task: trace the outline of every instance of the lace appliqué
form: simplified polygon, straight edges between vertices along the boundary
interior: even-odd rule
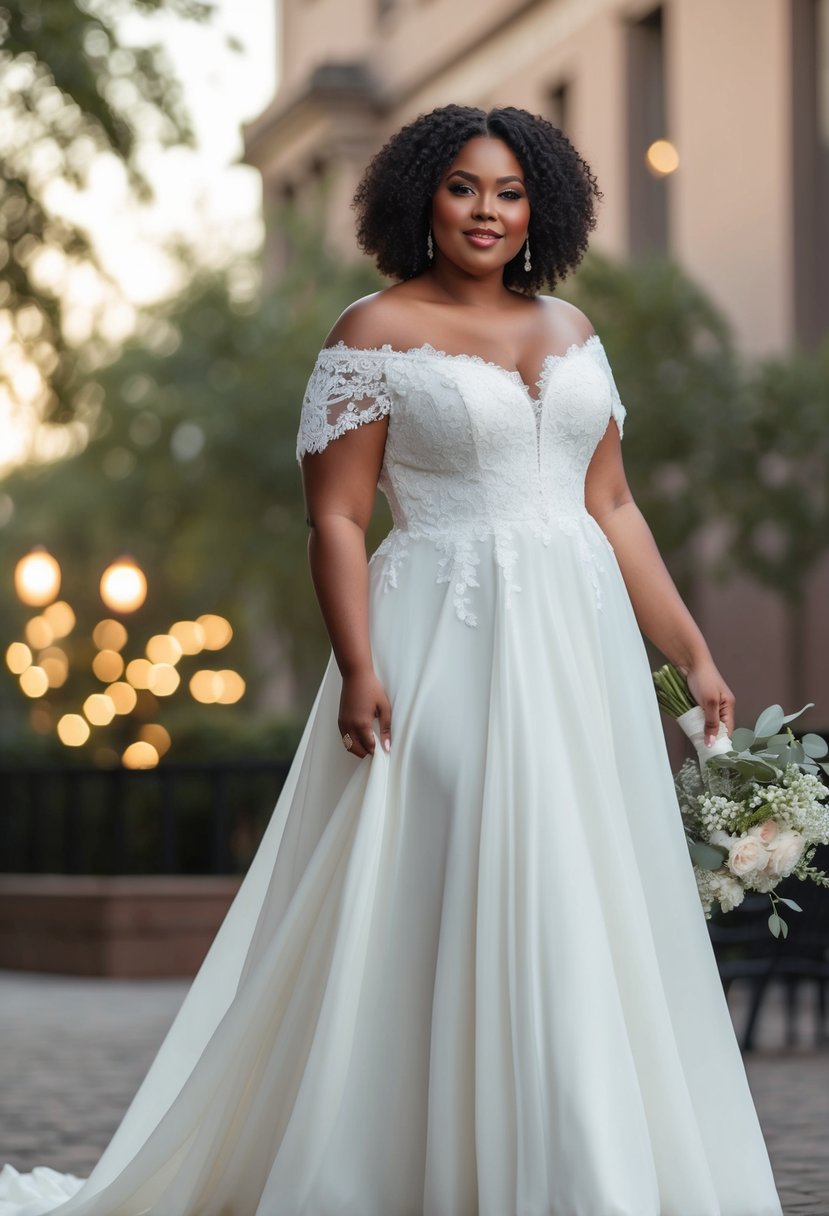
[[[308,383],[302,404],[296,452],[297,460],[307,453],[321,452],[335,439],[365,423],[378,420],[390,413],[390,399],[386,390],[383,370],[384,360],[380,352],[352,350],[341,343],[320,352]]]

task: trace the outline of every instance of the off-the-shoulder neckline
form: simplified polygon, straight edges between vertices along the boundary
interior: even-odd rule
[[[348,352],[359,355],[385,355],[402,357],[421,354],[443,359],[470,363],[495,369],[510,378],[525,390],[531,401],[538,403],[551,367],[592,346],[601,346],[600,336],[594,332],[584,339],[572,343],[561,353],[550,352],[542,361],[540,378],[534,383],[539,392],[539,398],[534,396],[518,369],[509,369],[498,363],[474,354],[446,352],[427,343],[405,349],[394,348],[390,343],[371,347],[355,347],[341,340],[330,346],[324,347],[320,353],[331,352]]]

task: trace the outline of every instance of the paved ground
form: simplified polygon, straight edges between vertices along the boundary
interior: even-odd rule
[[[183,996],[186,987],[178,982],[112,982],[0,973],[0,1163],[10,1161],[22,1170],[41,1164],[85,1176],[104,1147],[146,1069]],[[786,1216],[829,1216],[829,1049],[810,1046],[812,1028],[806,1009],[799,1020],[802,1047],[782,1049],[783,1031],[779,1008],[772,1005],[763,1019],[758,1050],[747,1058],[748,1074],[768,1144]],[[733,1003],[738,1022],[743,1007],[738,992]]]

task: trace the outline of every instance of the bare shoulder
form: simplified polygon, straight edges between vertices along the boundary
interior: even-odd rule
[[[407,293],[402,290],[406,285],[400,284],[389,287],[357,300],[346,308],[335,323],[327,337],[324,346],[329,347],[341,342],[350,347],[363,350],[379,347],[387,343],[394,345],[398,329],[404,327],[407,315]]]
[[[539,310],[539,324],[542,328],[544,337],[555,344],[556,348],[563,350],[575,343],[582,343],[595,332],[594,326],[583,311],[568,301],[556,297],[539,296],[538,301],[541,306]]]

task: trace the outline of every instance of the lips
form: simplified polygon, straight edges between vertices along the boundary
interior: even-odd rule
[[[488,248],[498,242],[502,238],[500,234],[491,230],[481,229],[473,229],[464,231],[464,234],[471,244],[479,248]]]

